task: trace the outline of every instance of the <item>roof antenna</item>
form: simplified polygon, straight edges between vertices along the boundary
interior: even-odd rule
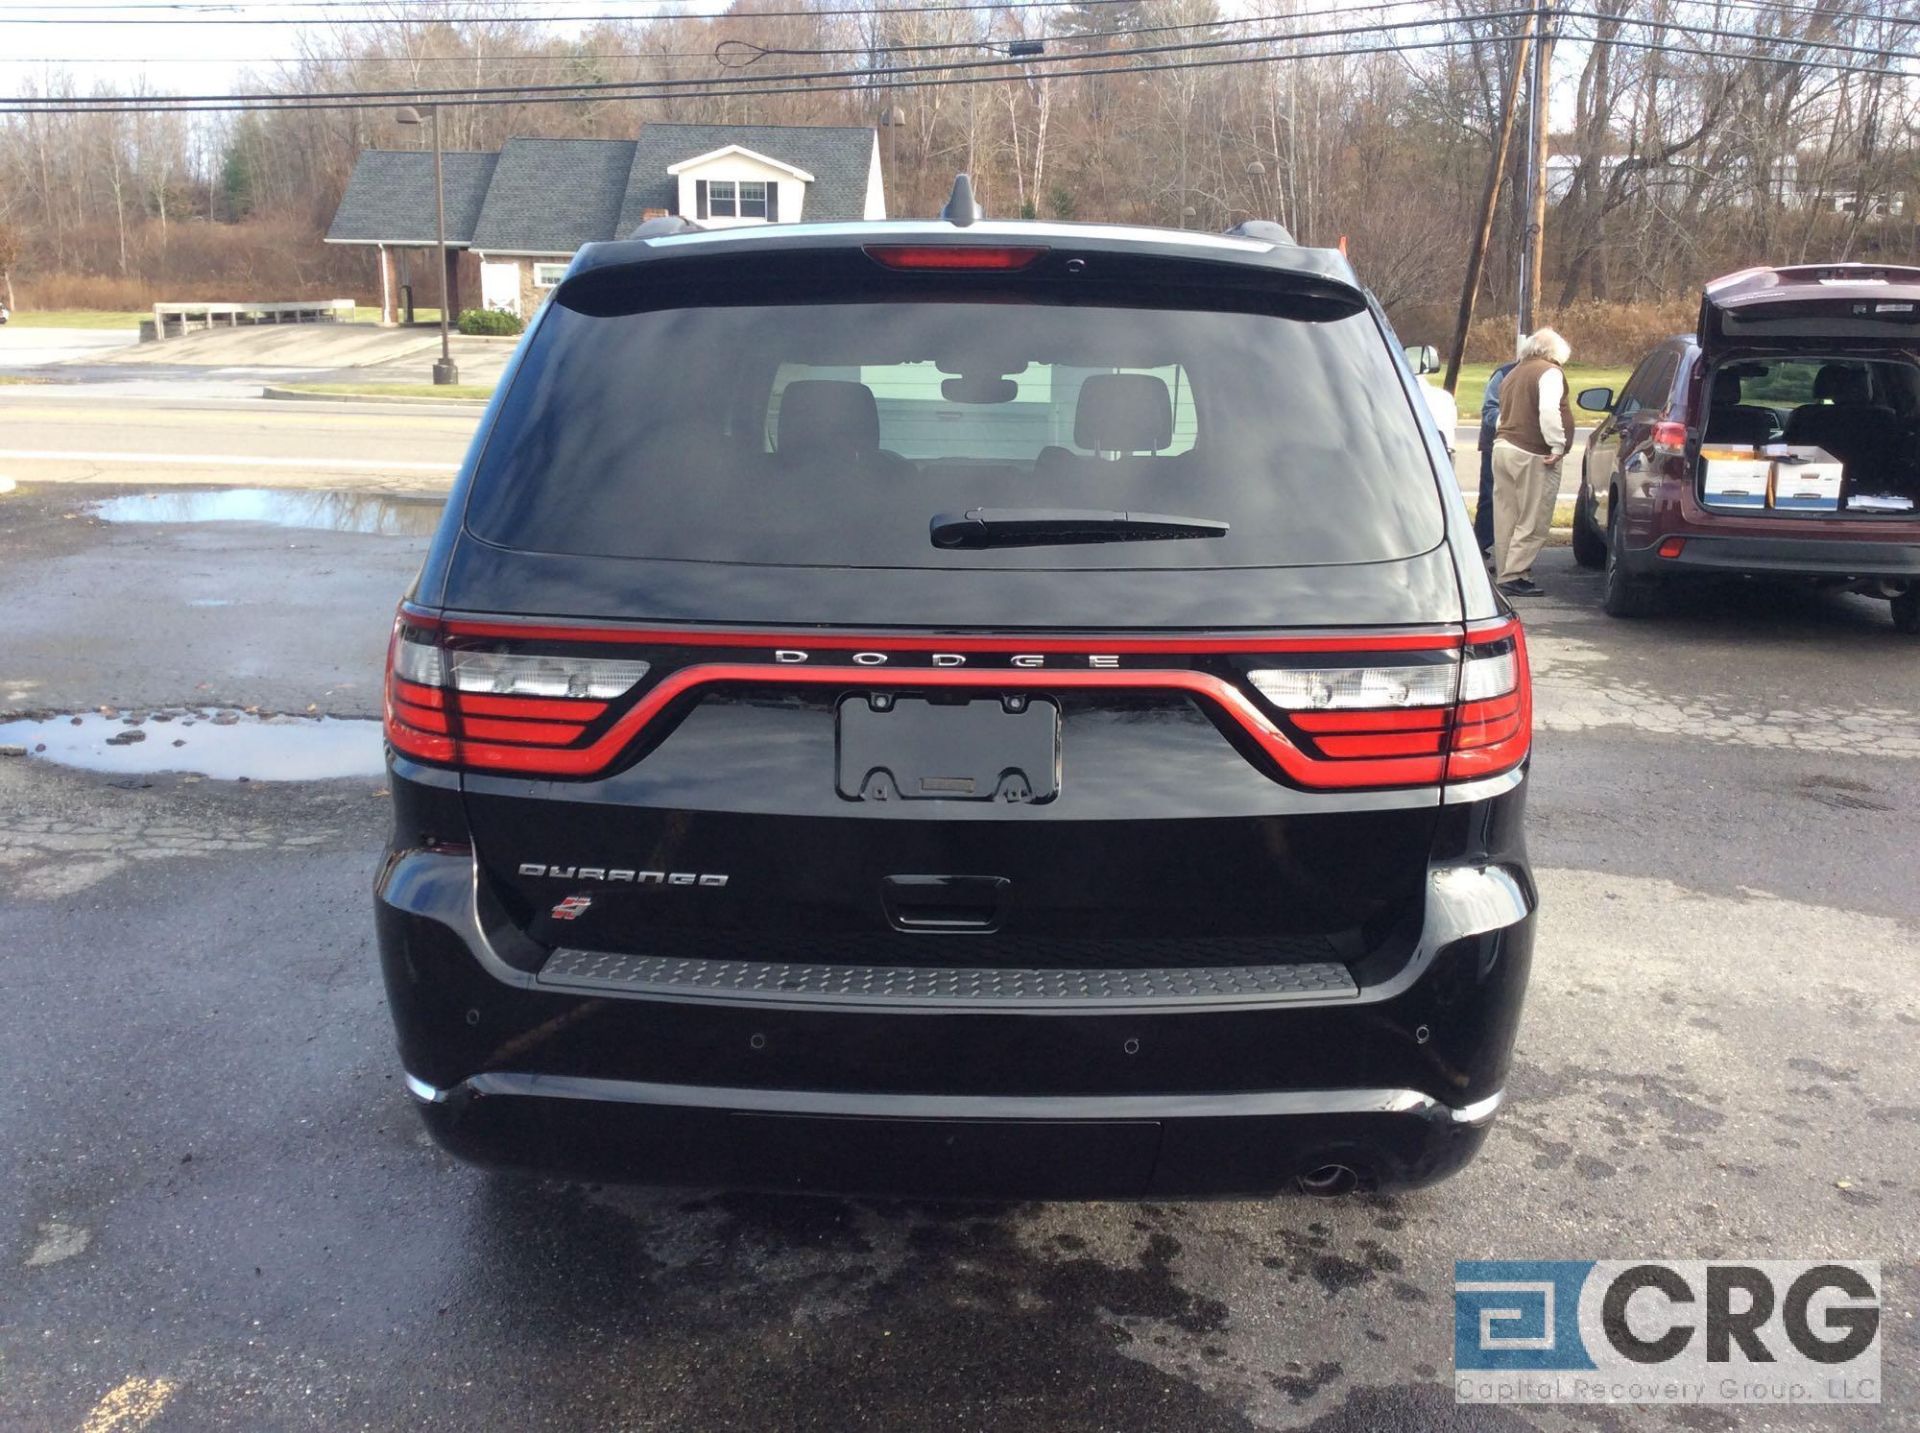
[[[940,215],[941,219],[959,227],[967,227],[985,215],[981,207],[974,199],[970,179],[966,173],[957,174],[950,198]]]

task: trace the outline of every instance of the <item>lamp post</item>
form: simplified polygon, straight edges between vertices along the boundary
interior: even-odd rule
[[[406,106],[396,110],[395,119],[400,125],[417,126],[424,122],[430,124],[433,148],[436,215],[436,237],[439,265],[441,356],[433,365],[432,378],[436,386],[457,384],[459,375],[450,351],[449,294],[449,272],[446,233],[442,147],[437,106]],[[422,121],[421,108],[426,110],[429,119]]]

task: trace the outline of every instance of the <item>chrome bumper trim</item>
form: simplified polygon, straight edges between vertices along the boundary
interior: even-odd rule
[[[1446,784],[1442,789],[1442,804],[1469,804],[1502,795],[1519,787],[1525,778],[1524,766],[1497,776],[1471,781]]]
[[[1466,1106],[1451,1109],[1451,1119],[1458,1124],[1476,1126],[1490,1122],[1504,1102],[1505,1091],[1501,1090],[1481,1100]]]
[[[697,1086],[512,1072],[481,1073],[450,1089],[439,1089],[409,1074],[406,1078],[407,1091],[424,1104],[443,1104],[461,1095],[561,1099],[761,1113],[822,1116],[1026,1120],[1144,1119],[1148,1120],[1363,1115],[1402,1115],[1445,1120],[1458,1125],[1480,1125],[1490,1119],[1502,1100],[1501,1093],[1456,1109],[1415,1090],[1371,1089],[1200,1094],[1058,1096],[934,1095]]]

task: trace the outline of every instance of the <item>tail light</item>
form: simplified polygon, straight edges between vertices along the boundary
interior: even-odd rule
[[[1650,442],[1653,453],[1657,456],[1685,456],[1688,438],[1685,424],[1672,421],[1661,421],[1654,424],[1650,433]]]
[[[1531,741],[1530,681],[1519,622],[1508,619],[1471,631],[1464,649],[1434,653],[1426,661],[1397,664],[1262,668],[1248,672],[1248,680],[1283,717],[1304,746],[1329,763],[1401,759],[1418,764],[1426,781],[1477,779],[1513,770],[1525,757]],[[1373,785],[1379,782],[1365,780],[1327,784]]]
[[[845,692],[884,690],[1174,692],[1183,694],[1235,725],[1284,780],[1315,790],[1415,787],[1500,775],[1523,762],[1530,746],[1530,693],[1522,629],[1511,617],[1459,629],[1260,637],[987,637],[543,626],[432,617],[403,608],[395,622],[389,657],[385,724],[390,744],[402,756],[477,770],[576,778],[601,777],[667,728],[675,712],[716,686],[825,688]]]
[[[539,766],[536,755],[574,747],[608,711],[611,703],[631,691],[650,671],[650,663],[628,657],[530,650],[495,639],[463,640],[438,623],[403,612],[396,619],[390,646],[386,709],[386,735],[397,752],[424,760],[453,763],[480,769],[515,770]]]

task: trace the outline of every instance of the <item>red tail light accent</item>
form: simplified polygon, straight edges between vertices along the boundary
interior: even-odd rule
[[[1512,684],[1509,691],[1459,703],[1456,710],[1445,774],[1449,782],[1471,781],[1502,775],[1519,767],[1530,753],[1532,722],[1531,679],[1523,629],[1518,619],[1469,626],[1466,660],[1470,666],[1478,652],[1495,661],[1505,650],[1512,653]]]
[[[1660,544],[1658,550],[1658,556],[1665,559],[1675,559],[1681,556],[1685,546],[1686,539],[1678,537],[1670,537]]]
[[[457,657],[445,643],[446,625],[403,610],[396,619],[389,651],[385,712],[387,738],[398,753],[423,760],[502,769],[524,769],[527,750],[572,747],[609,708],[609,701],[594,698],[512,694],[464,688],[494,682],[511,689],[524,681],[540,689],[567,689],[571,680],[592,686],[594,674],[619,673],[646,673],[646,664],[626,659],[598,662],[586,657],[542,657],[513,653],[496,660],[496,670],[462,675]],[[491,641],[478,647],[483,662],[505,644]]]
[[[593,778],[616,766],[654,720],[685,695],[718,685],[830,687],[850,691],[935,689],[1184,692],[1232,720],[1289,782],[1321,790],[1424,786],[1494,775],[1519,765],[1529,749],[1530,701],[1522,636],[1513,619],[1460,629],[1220,638],[999,638],[642,630],[437,619],[402,609],[390,648],[387,711],[388,738],[399,754],[481,770],[565,778]],[[1311,663],[1342,707],[1269,712],[1234,660],[1250,656]],[[597,692],[594,698],[461,689],[461,682]],[[1004,658],[1008,666],[956,666],[939,661],[942,653]],[[641,643],[667,651],[662,669],[625,654]],[[1156,654],[1191,660],[1193,666],[1112,665]],[[932,656],[929,666],[894,665],[888,654]],[[1088,668],[1042,665],[1060,656],[1086,658]],[[1339,676],[1366,672],[1359,686]]]
[[[1651,447],[1658,456],[1683,456],[1686,450],[1688,436],[1685,424],[1672,421],[1660,421],[1653,425],[1650,436]]]
[[[904,245],[868,245],[864,251],[874,260],[890,268],[902,270],[1023,270],[1049,251],[1046,246]]]

